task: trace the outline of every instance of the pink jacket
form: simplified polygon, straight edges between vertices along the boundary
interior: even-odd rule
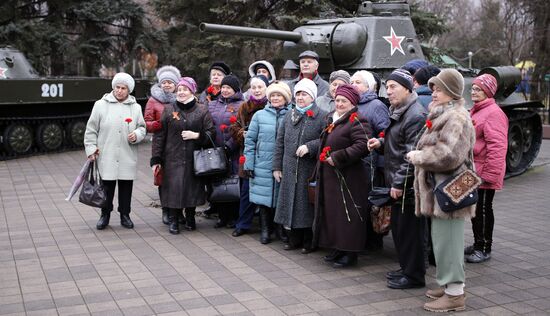
[[[498,190],[502,189],[504,177],[506,169],[506,163],[508,128],[508,119],[505,113],[502,111],[493,98],[489,98],[475,104],[471,110],[471,116],[476,132],[476,141],[474,147],[474,159],[476,171],[483,181],[483,184],[479,187],[482,189],[491,189]]]

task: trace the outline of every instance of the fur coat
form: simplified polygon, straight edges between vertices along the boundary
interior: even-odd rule
[[[475,130],[468,112],[464,106],[464,99],[443,104],[432,105],[427,119],[432,123],[432,128],[426,128],[418,141],[417,147],[407,155],[411,163],[415,165],[415,179],[414,183],[415,197],[415,211],[417,216],[421,215],[445,219],[458,218],[469,219],[475,215],[475,204],[465,208],[449,213],[444,213],[437,203],[433,192],[434,188],[445,180],[456,171],[460,172],[467,168],[464,163],[466,162],[473,166],[472,156],[475,139]],[[434,176],[435,184],[432,180],[431,172]]]

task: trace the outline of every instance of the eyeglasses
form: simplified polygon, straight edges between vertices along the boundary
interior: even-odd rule
[[[472,92],[476,92],[476,93],[480,92],[484,91],[483,90],[477,87],[472,87],[471,90]]]

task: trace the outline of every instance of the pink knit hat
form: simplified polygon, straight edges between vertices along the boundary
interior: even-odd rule
[[[345,84],[341,86],[339,86],[336,90],[335,95],[338,96],[342,96],[346,98],[356,107],[360,99],[360,97],[359,93],[353,85],[349,84]]]
[[[193,94],[195,94],[197,89],[197,85],[194,79],[190,77],[184,77],[182,78],[181,78],[177,85],[178,86],[184,86],[188,88],[192,93]]]
[[[497,81],[495,77],[489,74],[482,74],[474,79],[473,84],[479,86],[484,92],[488,98],[492,98],[495,94],[498,88]]]

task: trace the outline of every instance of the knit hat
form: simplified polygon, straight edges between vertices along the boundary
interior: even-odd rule
[[[440,72],[441,70],[437,67],[432,65],[428,65],[430,66],[423,67],[419,69],[415,72],[413,76],[416,81],[419,85],[426,85],[428,81],[431,77],[437,76]]]
[[[291,102],[292,98],[292,96],[290,88],[285,82],[281,81],[277,81],[270,84],[267,88],[266,93],[268,100],[271,96],[271,94],[277,92],[281,94],[285,98],[286,102],[287,103]]]
[[[209,71],[213,69],[216,69],[223,72],[226,76],[227,75],[231,74],[231,70],[229,66],[222,61],[216,61],[210,66]]]
[[[429,87],[433,90],[433,86],[436,85],[443,89],[449,96],[456,100],[461,99],[464,88],[464,79],[462,75],[457,70],[453,69],[443,69],[436,77],[432,77],[428,82]]]
[[[257,76],[253,76],[250,81],[251,86],[253,82],[258,80],[264,82],[266,87],[269,86],[269,82],[267,78],[263,75],[259,75]]]
[[[249,67],[249,73],[250,77],[252,77],[256,76],[257,70],[259,68],[263,68],[267,69],[271,76],[271,77],[268,82],[272,82],[276,80],[276,75],[275,70],[272,64],[267,61],[263,60],[262,60],[252,63]]]
[[[390,74],[386,80],[386,84],[389,80],[391,80],[395,81],[412,92],[413,88],[413,83],[411,74],[406,70],[402,69],[396,69]]]
[[[359,102],[360,98],[359,92],[357,90],[353,85],[349,84],[345,84],[340,86],[336,89],[335,97],[336,96],[342,96],[346,98],[355,106],[357,106],[358,102]]]
[[[181,78],[177,85],[177,87],[182,86],[184,86],[188,88],[192,93],[193,94],[195,94],[197,89],[197,85],[194,79],[190,77],[185,77]]]
[[[240,92],[241,90],[240,86],[240,82],[238,78],[236,76],[232,75],[228,75],[224,77],[221,83],[221,86],[226,85],[230,86],[235,92]]]
[[[336,70],[338,71],[333,71],[330,75],[329,82],[331,83],[335,80],[341,80],[348,84],[350,83],[350,75],[347,71],[343,70]]]
[[[172,82],[173,82],[176,86],[179,81],[181,77],[180,71],[175,67],[170,65],[167,65],[162,67],[157,70],[156,77],[158,78],[158,82],[161,83],[166,80],[168,80]]]
[[[317,87],[315,83],[311,80],[307,78],[303,78],[305,79],[302,79],[295,85],[294,90],[294,97],[296,97],[297,92],[302,91],[303,91],[309,94],[313,99],[317,99]]]
[[[355,72],[353,76],[360,76],[363,82],[368,85],[368,91],[373,92],[375,91],[375,87],[377,87],[375,78],[371,72],[365,70],[362,70]]]
[[[401,68],[407,70],[410,74],[414,74],[418,69],[428,66],[430,64],[426,61],[421,59],[413,59],[415,60],[411,60],[403,65]]]
[[[481,88],[487,97],[490,98],[494,97],[498,87],[497,81],[495,77],[489,74],[483,74],[475,78],[472,84],[477,86]]]
[[[312,58],[318,61],[319,61],[319,55],[315,52],[310,50],[306,50],[299,55],[299,59],[308,58]]]
[[[122,84],[126,85],[129,91],[129,93],[132,93],[135,86],[135,82],[131,75],[128,74],[123,72],[120,72],[115,75],[112,80],[112,89],[115,89],[116,84]]]

